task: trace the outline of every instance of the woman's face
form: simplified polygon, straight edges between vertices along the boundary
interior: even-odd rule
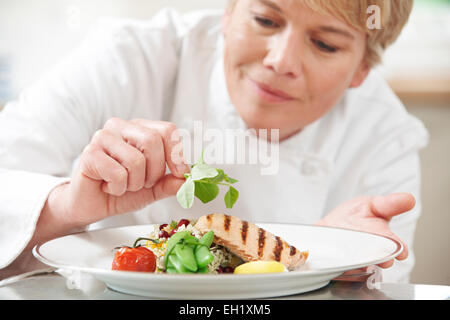
[[[303,5],[297,0],[238,0],[233,9],[225,14],[223,21],[223,30],[225,38],[225,70],[227,84],[231,99],[238,112],[249,128],[260,129],[280,129],[280,140],[287,138],[327,113],[343,95],[347,88],[359,86],[368,74],[369,68],[362,62],[365,52],[366,38],[364,33],[333,17],[321,15]]]

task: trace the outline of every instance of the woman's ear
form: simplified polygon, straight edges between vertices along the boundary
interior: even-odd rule
[[[371,69],[370,68],[366,62],[362,62],[355,73],[351,82],[349,86],[349,88],[356,88],[362,85],[363,81],[364,82],[368,75]]]

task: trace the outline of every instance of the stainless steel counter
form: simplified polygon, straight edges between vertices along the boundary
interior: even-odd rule
[[[403,284],[381,283],[379,289],[369,289],[365,283],[356,283],[337,281],[333,281],[327,286],[318,290],[298,295],[274,298],[272,299],[291,300],[450,300],[450,286],[444,286]],[[4,286],[0,288],[0,299],[5,300],[148,300],[149,298],[124,294],[113,291],[106,287],[100,287],[89,292],[85,292],[75,289],[69,289],[66,283],[66,279],[59,274],[53,273],[52,274],[38,275],[23,279]]]

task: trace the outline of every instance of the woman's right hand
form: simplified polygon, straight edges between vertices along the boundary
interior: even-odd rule
[[[175,194],[184,182],[184,174],[188,172],[189,168],[182,159],[182,150],[180,140],[176,126],[172,123],[139,119],[128,121],[114,118],[107,121],[103,129],[96,132],[90,143],[84,150],[70,183],[59,186],[52,191],[48,198],[42,214],[49,209],[51,216],[60,215],[55,221],[62,221],[61,225],[79,228],[114,215],[138,210],[153,202]],[[172,173],[166,175],[166,163]]]

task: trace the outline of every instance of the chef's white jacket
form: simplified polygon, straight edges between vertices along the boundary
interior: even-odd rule
[[[16,100],[10,102],[0,114],[0,278],[35,268],[39,265],[29,252],[23,251],[33,234],[36,223],[48,195],[53,188],[69,180],[74,164],[96,130],[101,129],[112,116],[127,119],[140,118],[171,121],[179,127],[192,131],[194,121],[201,121],[206,128],[246,128],[230,101],[226,86],[223,65],[223,41],[220,28],[221,11],[204,11],[181,15],[172,10],[162,10],[153,19],[145,21],[111,20],[100,22],[81,47],[36,82],[24,90]],[[109,218],[87,228],[91,229],[127,225],[167,222],[179,218],[194,218],[210,212],[223,212],[256,222],[273,222],[313,224],[342,202],[363,195],[382,195],[394,192],[410,192],[417,198],[417,206],[412,211],[394,218],[391,222],[391,229],[408,244],[410,251],[408,259],[383,272],[384,281],[407,281],[414,263],[413,242],[414,232],[421,208],[419,150],[426,145],[428,137],[423,124],[408,113],[380,75],[373,70],[361,88],[350,89],[330,112],[298,134],[281,143],[279,150],[279,173],[274,175],[262,175],[258,165],[222,165],[229,175],[239,180],[237,187],[241,196],[232,210],[226,209],[222,195],[206,206],[196,199],[193,209],[183,210],[174,197],[160,201],[140,211]]]

